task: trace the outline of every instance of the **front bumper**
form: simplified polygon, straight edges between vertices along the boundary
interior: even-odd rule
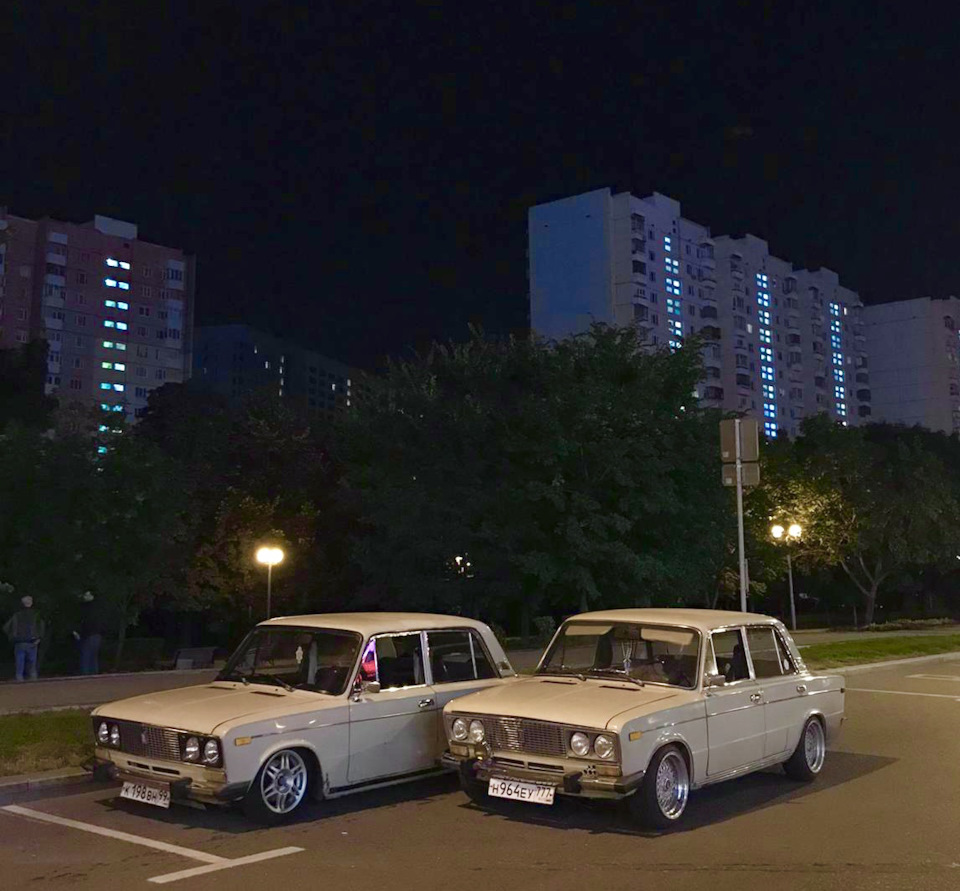
[[[171,799],[175,801],[195,801],[207,804],[224,804],[239,800],[246,794],[250,782],[228,783],[224,769],[207,767],[201,765],[147,758],[97,746],[92,767],[95,776],[114,781],[150,781],[170,784]]]
[[[581,762],[563,762],[559,760],[554,764],[538,762],[522,761],[511,753],[511,757],[499,757],[494,753],[484,757],[463,756],[448,751],[440,758],[444,766],[457,769],[475,780],[486,782],[493,778],[500,778],[533,783],[544,786],[553,786],[558,794],[599,799],[621,799],[635,792],[643,780],[644,772],[623,776],[600,776],[588,773],[589,767]]]

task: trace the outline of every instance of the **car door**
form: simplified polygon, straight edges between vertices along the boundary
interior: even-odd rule
[[[802,721],[804,686],[798,682],[796,669],[785,645],[772,625],[747,627],[747,642],[754,674],[761,686],[765,724],[764,757],[773,756],[787,751],[790,731]]]
[[[762,759],[765,729],[762,696],[757,682],[751,675],[742,628],[714,631],[711,636],[712,655],[718,672],[726,677],[727,683],[721,687],[708,688],[705,701],[707,720],[708,748],[707,776],[713,776],[743,767]]]
[[[369,782],[430,769],[436,765],[436,743],[437,701],[433,688],[427,684],[424,662],[424,636],[422,632],[377,635],[368,642],[361,661],[361,678],[380,682],[380,692],[355,694],[350,703],[350,744],[348,779],[349,784]]]
[[[501,682],[500,676],[479,634],[474,629],[444,629],[427,631],[427,659],[430,669],[430,677],[437,700],[437,745],[438,757],[447,747],[442,718],[443,707],[453,699],[488,687]]]

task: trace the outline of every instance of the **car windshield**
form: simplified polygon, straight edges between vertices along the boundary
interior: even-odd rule
[[[217,678],[218,680],[265,684],[337,695],[344,693],[356,659],[362,638],[359,634],[348,631],[281,626],[260,626],[253,630],[230,658]]]
[[[547,652],[537,673],[541,674],[612,678],[617,677],[654,684],[692,688],[696,686],[700,641],[700,633],[691,629],[635,623],[605,623],[572,621],[565,624]]]

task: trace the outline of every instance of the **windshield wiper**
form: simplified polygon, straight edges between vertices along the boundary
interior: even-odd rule
[[[645,686],[644,682],[640,679],[632,676],[624,671],[616,669],[606,669],[594,668],[590,670],[590,674],[596,674],[613,677],[619,680],[629,681],[641,687]]]
[[[558,670],[544,670],[536,672],[536,676],[545,676],[543,675],[562,677],[573,677],[586,682],[586,676],[582,673],[571,672]]]
[[[250,683],[265,683],[279,686],[290,692],[294,692],[295,688],[278,677],[266,674],[252,674],[248,675],[238,675],[239,679],[246,685]]]

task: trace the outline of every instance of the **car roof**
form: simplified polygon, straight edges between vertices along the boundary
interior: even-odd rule
[[[727,626],[749,624],[779,624],[779,620],[769,616],[747,612],[703,609],[687,608],[635,608],[607,610],[584,613],[569,617],[567,621],[577,620],[596,621],[639,622],[654,624],[677,625],[692,627],[704,632]]]
[[[438,628],[467,627],[483,631],[488,627],[482,622],[461,616],[424,613],[390,612],[354,612],[348,613],[310,614],[275,617],[260,623],[258,627],[273,626],[286,626],[313,627],[352,631],[368,636],[372,634],[392,632],[404,632]]]

